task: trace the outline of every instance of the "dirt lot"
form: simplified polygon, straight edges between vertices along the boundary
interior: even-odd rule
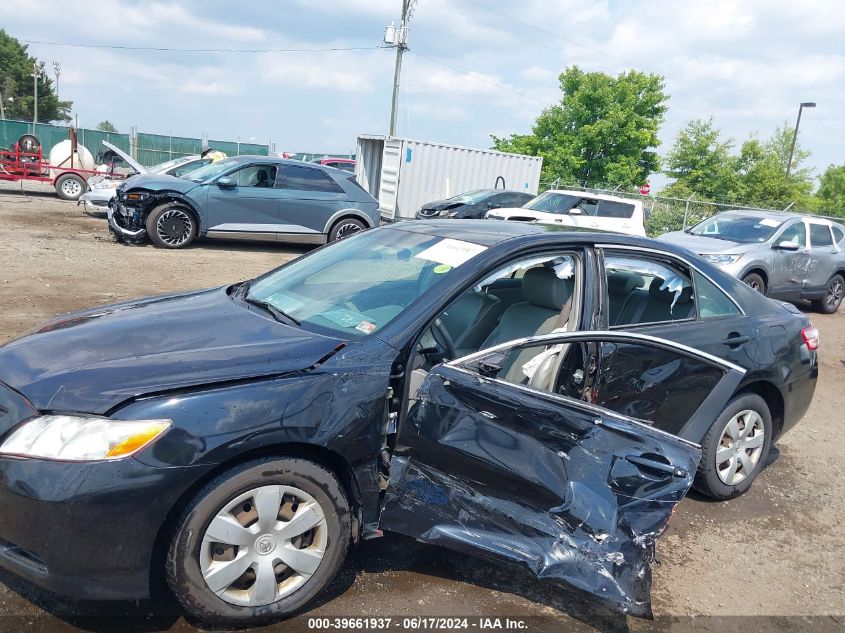
[[[842,431],[845,403],[845,309],[834,316],[812,315],[821,332],[821,377],[815,400],[804,421],[781,441],[769,457],[772,462],[746,497],[720,504],[693,495],[682,502],[658,548],[659,564],[655,567],[653,595],[656,623],[623,618],[578,601],[566,593],[535,581],[521,573],[393,536],[363,544],[352,556],[329,593],[309,615],[331,616],[422,615],[458,614],[528,618],[528,630],[650,630],[722,630],[726,627],[750,630],[842,630],[845,625],[845,457],[845,435]],[[0,343],[61,312],[162,292],[218,285],[250,277],[306,252],[291,246],[203,243],[182,252],[167,252],[148,246],[127,248],[110,242],[104,220],[88,218],[78,207],[27,186],[28,197],[20,195],[20,187],[0,186]],[[192,625],[177,615],[172,604],[74,604],[35,589],[5,573],[0,573],[0,630],[179,630],[193,630]],[[307,630],[305,618],[272,630]],[[118,625],[109,616],[137,616]]]

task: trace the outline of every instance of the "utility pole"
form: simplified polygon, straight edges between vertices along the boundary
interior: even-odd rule
[[[34,82],[34,91],[33,114],[33,134],[36,135],[36,127],[38,115],[38,80],[41,75],[42,70],[39,64],[35,61],[32,74]]]
[[[0,119],[5,119],[5,111],[2,93],[0,93]]]
[[[789,157],[787,163],[785,175],[788,178],[790,174],[792,160],[796,144],[797,136],[801,118],[802,110],[805,108],[816,108],[816,102],[802,102],[799,107],[799,111],[793,135]]]
[[[402,0],[402,10],[400,24],[398,28],[392,24],[385,29],[385,34],[384,41],[387,46],[396,48],[396,56],[391,107],[391,113],[389,131],[389,136],[395,136],[398,104],[398,97],[400,82],[402,57],[404,52],[407,48],[407,37],[408,29],[407,25],[410,20],[413,9],[413,5],[416,0]]]
[[[54,61],[53,64],[56,86],[56,97],[59,101],[59,80],[61,72],[61,63],[57,61]]]

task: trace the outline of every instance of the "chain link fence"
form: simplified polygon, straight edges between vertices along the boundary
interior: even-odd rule
[[[606,194],[641,201],[645,217],[645,228],[648,236],[655,237],[667,232],[682,230],[706,219],[717,213],[729,210],[773,211],[789,211],[792,205],[782,209],[777,209],[716,202],[695,199],[695,195],[686,199],[641,193],[635,188],[599,186],[592,187],[579,184],[567,184],[558,180],[540,183],[540,191],[552,189],[561,189]],[[819,217],[841,222],[841,218],[820,215]]]

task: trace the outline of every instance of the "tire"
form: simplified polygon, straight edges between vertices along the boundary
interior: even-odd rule
[[[841,275],[837,274],[832,277],[828,283],[825,298],[812,301],[812,306],[815,311],[827,314],[831,314],[837,312],[842,302],[845,291],[845,281]]]
[[[182,607],[192,616],[212,625],[241,627],[280,619],[301,609],[331,582],[343,562],[350,542],[351,528],[349,506],[341,485],[333,473],[316,463],[298,458],[264,458],[242,464],[219,475],[199,491],[176,522],[166,561],[166,574],[169,587]],[[287,538],[297,530],[285,535],[283,517],[294,518],[299,512],[300,519],[316,523],[315,527],[292,539]],[[297,552],[297,564],[310,566],[301,574],[281,561],[281,553]],[[265,514],[264,525],[257,507],[272,508],[281,499],[278,515]],[[225,545],[215,539],[223,537],[231,541],[246,537],[247,544],[239,546]],[[221,515],[225,519],[223,532],[208,533],[214,519],[219,526]],[[231,583],[220,575],[223,569],[233,577],[245,564],[249,566]],[[255,502],[255,495],[259,489],[270,504]],[[258,583],[261,570],[269,571],[268,582]],[[206,583],[206,576],[213,579],[217,593]],[[322,510],[322,520],[317,521],[315,507]],[[239,566],[230,568],[220,563],[233,563]]]
[[[702,457],[693,486],[702,493],[715,499],[726,500],[739,496],[748,490],[766,462],[772,438],[772,424],[770,410],[761,396],[751,393],[744,393],[736,396],[727,404],[702,441]],[[749,423],[751,427],[748,436],[743,439],[744,430]],[[742,443],[738,448],[734,436]],[[733,432],[727,427],[733,422]],[[723,457],[731,458],[717,463]],[[739,454],[745,454],[745,459],[740,458]]]
[[[765,281],[762,276],[757,273],[750,273],[741,279],[745,283],[761,294],[766,295],[767,288],[766,287]]]
[[[334,224],[329,234],[329,242],[334,242],[345,238],[358,232],[364,231],[367,227],[362,221],[352,218],[343,218]]]
[[[146,218],[145,225],[149,239],[157,246],[170,249],[185,248],[193,242],[198,232],[198,224],[193,212],[183,205],[171,202],[163,204],[153,209]]]
[[[55,189],[58,196],[64,200],[76,201],[86,190],[86,183],[78,174],[68,173],[58,177],[55,182]]]

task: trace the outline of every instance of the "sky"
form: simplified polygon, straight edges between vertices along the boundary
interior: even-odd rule
[[[840,0],[684,0],[415,0],[402,70],[397,135],[470,147],[490,147],[490,137],[528,132],[539,111],[561,99],[557,76],[568,65],[615,74],[630,69],[663,74],[670,97],[658,152],[665,155],[677,133],[690,119],[714,117],[715,124],[739,145],[751,132],[767,138],[778,124],[794,125],[800,101],[816,101],[817,108],[804,111],[798,143],[813,154],[808,162],[818,176],[830,163],[845,164],[845,3]],[[20,40],[73,44],[171,48],[262,49],[354,49],[301,52],[233,52],[209,53],[115,49],[29,44],[29,52],[44,62],[61,61],[60,97],[73,100],[80,126],[90,127],[107,118],[125,133],[132,124],[142,131],[276,144],[277,151],[343,153],[354,151],[357,134],[385,134],[388,127],[395,52],[381,47],[385,26],[399,19],[401,0],[287,0],[268,2],[74,0],[71,12],[67,0],[3,0],[0,4],[0,26]]]

